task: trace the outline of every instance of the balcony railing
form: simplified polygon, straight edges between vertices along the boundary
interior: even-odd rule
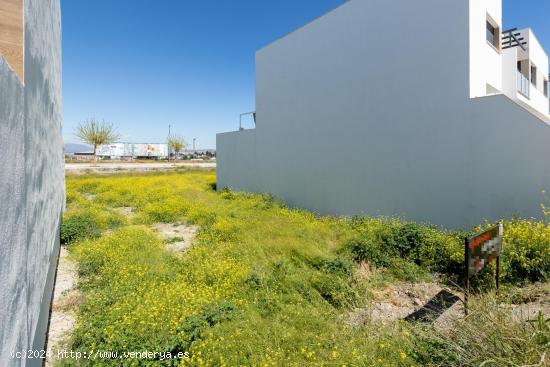
[[[517,71],[517,89],[521,94],[527,98],[530,98],[530,83],[529,81],[521,72]]]

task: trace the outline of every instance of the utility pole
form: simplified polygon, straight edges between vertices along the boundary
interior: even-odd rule
[[[196,148],[195,144],[196,140],[196,138],[193,138],[193,150],[195,153]]]
[[[170,141],[171,133],[171,126],[169,123],[169,128],[168,141]],[[168,144],[168,161],[170,161],[170,144]]]

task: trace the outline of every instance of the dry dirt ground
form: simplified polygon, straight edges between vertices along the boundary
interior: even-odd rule
[[[149,163],[127,163],[123,162],[117,163],[109,163],[99,162],[97,163],[65,163],[65,169],[66,173],[76,174],[99,173],[109,174],[126,172],[131,171],[137,171],[141,172],[150,171],[154,171],[171,170],[179,167],[196,168],[216,168],[216,162],[185,162],[169,163],[165,162]]]
[[[135,214],[133,208],[131,207],[116,207],[118,208],[114,208],[114,210],[128,218],[130,218],[134,217]]]
[[[386,323],[397,320],[404,319],[408,316],[420,310],[431,300],[441,292],[445,292],[458,298],[453,306],[447,309],[439,318],[441,319],[461,313],[463,308],[460,294],[435,282],[429,282],[427,283],[402,283],[392,286],[380,291],[374,292],[372,300],[368,303],[366,307],[357,308],[350,313],[350,324],[354,326],[359,326],[372,321]]]
[[[67,346],[70,333],[74,328],[76,316],[76,309],[78,305],[82,300],[82,294],[76,289],[77,277],[76,264],[68,258],[68,251],[63,245],[61,248],[57,271],[49,329],[48,340],[48,355],[53,356],[46,360],[45,366],[51,366],[55,363],[58,351],[67,350]]]
[[[194,238],[198,230],[197,226],[190,225],[180,222],[175,223],[158,223],[153,225],[153,228],[158,231],[162,238],[166,239],[166,249],[174,253],[184,253],[192,246]]]
[[[373,293],[372,298],[365,307],[357,308],[349,312],[349,323],[353,326],[360,326],[372,322],[386,323],[407,318],[426,310],[426,306],[430,307],[430,303],[435,297],[443,294],[452,299],[447,307],[443,307],[434,323],[437,328],[445,328],[450,324],[452,319],[461,318],[464,314],[463,293],[447,287],[437,282],[423,282],[419,283],[399,283]],[[510,308],[514,319],[518,321],[533,320],[540,311],[547,317],[550,317],[550,282],[541,284],[534,284],[518,290],[516,295],[512,297],[513,303],[500,304],[501,306]],[[369,276],[371,271],[366,264],[362,264],[358,272],[360,276]]]

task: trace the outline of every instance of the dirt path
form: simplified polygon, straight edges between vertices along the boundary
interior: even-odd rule
[[[372,322],[390,323],[399,320],[413,320],[411,317],[424,315],[422,311],[426,311],[435,316],[434,326],[439,329],[444,329],[452,325],[452,320],[463,318],[464,306],[462,300],[463,294],[436,282],[421,282],[419,283],[401,283],[390,286],[385,289],[373,293],[373,299],[364,307],[354,309],[349,314],[349,323],[353,326],[360,326]],[[550,286],[546,283],[531,285],[522,289],[517,296],[518,300],[514,303],[503,303],[499,306],[508,309],[514,321],[521,322],[535,319],[540,311],[547,317],[550,316]]]
[[[76,264],[68,258],[68,251],[63,245],[61,248],[57,272],[49,330],[48,337],[48,354],[53,357],[46,360],[45,367],[53,366],[57,359],[58,350],[67,350],[68,341],[70,334],[74,327],[76,318],[76,309],[82,298],[81,293],[76,289],[77,277]]]
[[[435,297],[443,292],[456,297],[455,304],[447,310],[443,311],[442,317],[446,317],[450,314],[454,315],[462,309],[462,302],[457,300],[460,295],[445,287],[435,282],[429,282],[425,283],[402,283],[394,285],[380,291],[374,292],[374,299],[365,307],[357,308],[350,313],[350,325],[357,326],[373,321],[385,323],[403,319],[419,311]]]
[[[129,162],[111,163],[97,162],[99,163],[69,163],[65,164],[65,170],[67,173],[78,174],[82,174],[90,172],[97,173],[104,173],[108,174],[113,173],[121,173],[131,171],[146,171],[171,170],[179,167],[196,168],[216,168],[216,162],[186,162],[168,163],[166,162],[162,163],[158,162],[154,163],[133,163]]]

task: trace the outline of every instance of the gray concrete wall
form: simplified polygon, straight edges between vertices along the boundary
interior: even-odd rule
[[[237,187],[241,190],[250,191],[256,191],[257,189],[255,178],[251,173],[256,172],[256,131],[253,129],[240,131],[218,134],[216,144],[217,149],[222,149],[224,153],[221,159],[217,157],[216,168],[217,166],[217,186],[221,188],[226,187]]]
[[[44,346],[55,267],[59,250],[59,228],[64,202],[64,180],[61,126],[61,37],[59,0],[25,0],[25,84],[21,84],[5,64],[0,66],[0,120],[2,132],[1,136],[0,153],[3,157],[1,163],[0,192],[2,215],[0,222],[0,365],[27,366],[41,365],[42,361],[35,359],[11,359],[11,352],[33,349],[40,351]]]
[[[27,266],[25,183],[24,138],[25,131],[24,116],[24,93],[22,85],[5,61],[1,58],[0,63],[0,153],[2,157],[0,161],[0,206],[1,210],[0,219],[0,365],[10,366],[11,359],[8,363],[9,353],[13,350],[21,350],[28,346],[27,301],[27,291],[25,274]]]
[[[497,219],[501,217],[510,217],[516,215],[527,218],[532,217],[542,218],[541,203],[548,205],[540,191],[550,191],[550,126],[545,123],[503,95],[472,99],[468,111],[469,115],[465,123],[469,138],[464,141],[466,159],[468,163],[467,178],[462,179],[463,187],[459,194],[465,198],[465,211],[471,210],[479,218]]]
[[[240,161],[251,148],[239,146],[240,156],[235,149],[240,132],[219,135],[217,149],[219,189],[226,186],[239,190],[249,190],[248,182],[254,182],[253,191],[273,193],[292,206],[303,207],[322,214],[351,215],[386,215],[454,227],[471,226],[484,219],[492,220],[518,213],[529,216],[540,216],[541,189],[550,187],[546,174],[550,169],[547,158],[550,128],[503,96],[469,100],[468,1],[449,0],[405,1],[353,0],[256,53],[256,168],[243,172]],[[498,159],[499,155],[511,158],[506,160]]]

